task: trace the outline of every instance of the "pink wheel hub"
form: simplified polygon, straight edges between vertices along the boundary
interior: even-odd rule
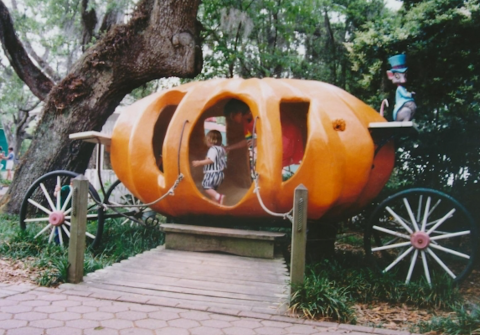
[[[411,243],[414,248],[422,250],[428,247],[429,243],[430,243],[430,239],[427,233],[423,232],[416,232],[411,235]]]
[[[63,224],[65,217],[63,212],[59,211],[53,211],[49,216],[49,223],[54,226],[59,226]]]

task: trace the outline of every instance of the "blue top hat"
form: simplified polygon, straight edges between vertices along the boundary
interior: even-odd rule
[[[408,68],[406,66],[406,55],[404,54],[398,54],[400,55],[396,55],[389,58],[388,61],[392,67],[390,71],[394,73],[397,72],[402,73],[406,72]]]

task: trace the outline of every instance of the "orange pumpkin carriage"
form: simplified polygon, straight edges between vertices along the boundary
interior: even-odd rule
[[[113,169],[120,180],[107,191],[102,206],[97,207],[97,231],[90,234],[96,242],[100,240],[105,220],[114,190],[122,184],[132,193],[130,199],[138,199],[158,213],[178,219],[206,218],[247,223],[270,218],[274,215],[286,217],[292,208],[294,189],[302,183],[308,190],[308,216],[310,225],[350,217],[372,202],[387,182],[394,166],[395,156],[393,135],[411,127],[411,123],[386,122],[377,112],[345,91],[326,83],[291,79],[216,79],[208,81],[191,83],[149,96],[133,104],[121,114],[115,126],[109,145]],[[462,279],[471,271],[476,253],[477,228],[471,217],[462,205],[444,193],[428,189],[414,189],[402,192],[385,200],[375,210],[365,231],[365,252],[381,262],[387,260],[385,271],[405,266],[409,282],[417,261],[422,262],[425,275],[429,281],[431,269],[440,268],[457,281]],[[224,181],[218,191],[226,195],[223,206],[210,200],[201,189],[202,170],[193,168],[191,162],[205,157],[207,148],[203,141],[206,120],[222,117],[225,104],[232,99],[239,99],[248,105],[255,119],[256,157],[251,165],[247,148],[230,152]],[[66,184],[75,174],[68,171],[54,171],[36,181],[27,193],[21,212],[21,225],[45,222],[46,226],[37,235],[49,232],[50,240],[68,224],[68,206],[53,196],[46,180],[54,179],[53,185]],[[284,166],[286,148],[282,148],[283,122],[290,122],[299,132],[303,158],[289,179],[284,178]],[[244,138],[243,128],[226,118],[226,143],[234,143]],[[118,211],[112,215],[121,215],[136,221],[145,221],[145,213],[137,207],[123,206],[131,211]],[[51,210],[34,199],[40,193],[48,196]],[[101,202],[97,192],[91,187],[91,197]],[[39,208],[48,219],[37,217]],[[158,165],[158,157],[162,157],[162,167]]]

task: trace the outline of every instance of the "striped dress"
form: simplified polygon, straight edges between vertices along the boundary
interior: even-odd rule
[[[213,161],[213,164],[205,165],[203,169],[204,175],[202,185],[204,189],[217,189],[224,179],[224,173],[223,171],[226,167],[226,154],[225,149],[221,146],[211,146],[208,151],[207,158]]]

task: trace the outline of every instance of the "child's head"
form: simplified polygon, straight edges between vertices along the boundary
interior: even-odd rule
[[[241,121],[241,116],[245,115],[250,114],[250,109],[247,104],[240,100],[236,99],[230,99],[232,100],[228,101],[224,108],[224,114],[226,117],[231,119],[237,122]]]
[[[221,133],[217,130],[210,130],[206,135],[205,140],[206,144],[217,145],[221,145],[222,143],[222,137]]]

